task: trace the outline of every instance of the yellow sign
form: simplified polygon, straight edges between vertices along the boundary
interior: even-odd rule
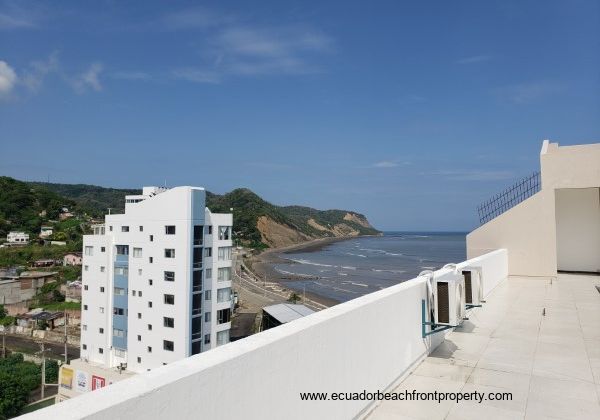
[[[60,386],[67,389],[72,389],[73,383],[73,370],[69,368],[65,367],[61,367],[61,373]]]

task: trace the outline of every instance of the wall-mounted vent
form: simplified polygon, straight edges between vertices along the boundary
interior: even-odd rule
[[[437,311],[437,317],[439,323],[444,323],[448,324],[450,316],[449,311],[449,288],[447,282],[443,282],[437,281],[437,304],[438,302]]]

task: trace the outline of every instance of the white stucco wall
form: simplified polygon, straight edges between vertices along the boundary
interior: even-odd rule
[[[487,252],[491,249],[504,248],[508,250],[509,262],[509,274],[531,276],[555,276],[557,271],[557,237],[556,230],[557,224],[555,196],[556,192],[565,188],[600,188],[600,144],[591,144],[572,146],[563,146],[544,140],[540,156],[542,187],[541,191],[504,213],[473,231],[467,235],[467,257],[472,258]],[[589,228],[594,229],[594,225],[588,225]]]
[[[557,265],[559,270],[576,271],[600,272],[600,190],[596,188],[586,188],[572,189],[556,189],[556,218],[557,240]]]
[[[426,297],[425,277],[420,277],[347,302],[284,325],[198,355],[143,373],[132,378],[22,417],[26,419],[73,419],[156,418],[258,419],[350,419],[365,413],[370,407],[367,401],[326,401],[316,402],[300,401],[299,392],[341,392],[382,391],[389,389],[414,368],[416,364],[444,339],[441,333],[423,339],[421,335],[421,300]],[[486,294],[507,277],[507,254],[505,250],[499,250],[460,265],[482,265]],[[438,275],[447,275],[450,270],[445,270]]]

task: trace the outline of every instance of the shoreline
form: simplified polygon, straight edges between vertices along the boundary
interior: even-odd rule
[[[291,289],[282,282],[315,280],[311,277],[287,275],[279,272],[274,268],[274,264],[291,261],[284,256],[287,254],[298,252],[314,252],[319,251],[325,247],[334,243],[364,237],[381,236],[383,235],[361,235],[359,236],[329,237],[316,239],[284,247],[268,249],[250,258],[246,263],[247,267],[259,278],[271,282],[275,282],[284,287],[301,296],[303,292],[299,290]],[[310,292],[306,292],[307,298],[329,307],[341,303],[340,301]]]

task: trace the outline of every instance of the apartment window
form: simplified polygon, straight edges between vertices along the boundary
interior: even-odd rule
[[[125,294],[125,290],[124,288],[114,287],[114,295],[119,296],[124,296]]]
[[[104,287],[100,287],[100,293],[104,293],[105,292],[105,288]]]
[[[121,226],[121,232],[129,232],[129,226]]]
[[[82,329],[83,331],[87,331],[87,325],[83,324],[85,325],[82,325]]]
[[[148,307],[151,308],[152,308],[152,301],[148,301]]]
[[[88,271],[89,270],[89,266],[87,265],[84,266],[84,271]]]
[[[207,227],[207,235],[212,235],[212,226],[210,225],[208,226]]]
[[[137,335],[137,341],[141,341],[141,335]]]
[[[192,347],[191,353],[192,355],[199,354],[201,351],[201,342],[199,341],[195,341],[197,342],[192,342],[192,344],[191,349]]]
[[[165,226],[165,234],[168,235],[175,235],[176,231],[176,227],[173,225],[167,225],[169,226]]]
[[[174,305],[174,299],[175,301],[174,295],[168,294],[164,294],[164,302],[165,304]]]
[[[148,330],[152,330],[152,324],[148,324],[147,326]]]
[[[227,281],[231,280],[231,268],[229,267],[224,267],[222,268],[218,268],[218,281]]]
[[[197,271],[193,271],[193,291],[197,292],[202,290],[202,271],[200,270],[195,270]]]
[[[138,270],[138,275],[141,276],[143,272],[141,268],[139,269]]]
[[[83,305],[83,309],[86,310],[88,310],[88,305]]]
[[[152,347],[148,346],[147,349],[147,350],[150,354],[152,351]]]
[[[100,272],[104,273],[105,271],[105,266],[100,266]]]
[[[115,328],[113,328],[113,336],[116,337],[120,338],[124,338],[124,330],[119,329]],[[138,337],[140,337],[139,335]]]
[[[149,257],[149,263],[153,263],[153,257]]]
[[[205,315],[205,322],[210,322],[211,320],[211,314],[210,312],[206,312]]]
[[[136,290],[132,290],[132,296],[136,296]]]
[[[136,258],[141,258],[142,256],[142,248],[133,248],[133,257]]]
[[[107,249],[103,246],[102,248],[101,246],[101,252],[103,252],[103,254],[106,250]]]
[[[165,258],[175,258],[175,249],[165,249],[164,254]]]
[[[139,291],[138,293],[138,297],[142,297],[142,291]]]
[[[141,357],[137,357],[137,363],[140,364],[141,364],[141,359],[142,361]]]
[[[143,232],[143,226],[139,226],[139,231],[142,232]]]
[[[113,315],[124,315],[124,309],[122,308],[114,307],[113,310]]]
[[[93,246],[85,246],[85,255],[88,256],[93,256]]]
[[[219,226],[219,240],[230,240],[231,238],[231,227],[229,226]]]
[[[104,333],[104,328],[99,328],[99,333],[102,334]]]
[[[218,250],[218,260],[221,261],[227,261],[231,260],[232,247],[219,247]]]
[[[212,248],[205,248],[205,251],[204,256],[207,257],[212,257]]]
[[[149,241],[152,242],[153,242],[153,235],[149,235]]]
[[[202,294],[200,293],[198,294],[193,294],[192,297],[192,314],[195,315],[201,314],[202,300]]]
[[[221,303],[222,302],[227,302],[231,300],[231,288],[222,288],[217,290],[217,302]]]
[[[88,285],[84,285],[84,290],[88,291],[86,290],[88,290]]]
[[[153,284],[153,280],[151,279],[149,279],[148,282],[151,287]]]
[[[200,339],[201,337],[201,333],[202,317],[196,317],[192,318],[192,340],[195,339]]]
[[[173,341],[163,340],[163,349],[167,351],[174,351],[174,343]]]
[[[104,307],[99,307],[99,313],[103,314],[104,312]]]
[[[211,300],[211,290],[206,290],[205,293],[205,300]]]
[[[118,275],[124,276],[128,276],[128,268],[126,267],[115,267],[115,274]]]
[[[230,330],[223,330],[225,331],[220,331],[216,333],[217,346],[223,345],[229,343],[230,339]]]
[[[210,344],[210,334],[205,334],[204,339],[204,344]]]
[[[103,348],[99,348],[98,351],[100,354],[103,354]]]
[[[87,349],[87,345],[86,344],[82,344],[82,349],[85,350]]]
[[[203,244],[203,226],[199,225],[195,225],[194,227],[193,240],[193,245],[197,246]]]
[[[163,323],[164,327],[170,328],[174,328],[174,318],[167,317],[163,317]]]
[[[202,248],[194,248],[193,251],[193,268],[201,268],[202,266]]]
[[[220,324],[230,322],[231,314],[231,310],[232,309],[228,308],[226,309],[218,310],[217,313],[217,323]]]
[[[129,246],[127,245],[116,245],[117,256],[118,255],[129,255]]]
[[[211,268],[207,268],[205,271],[205,278],[208,279],[212,279],[212,270]]]
[[[113,226],[109,226],[109,231],[113,231]]]
[[[140,319],[142,318],[142,314],[141,313],[137,313],[137,318]]]
[[[174,281],[175,279],[175,273],[171,271],[165,271],[164,274],[164,280],[167,281]]]
[[[116,357],[124,358],[125,356],[125,352],[124,350],[115,348],[114,351]]]

